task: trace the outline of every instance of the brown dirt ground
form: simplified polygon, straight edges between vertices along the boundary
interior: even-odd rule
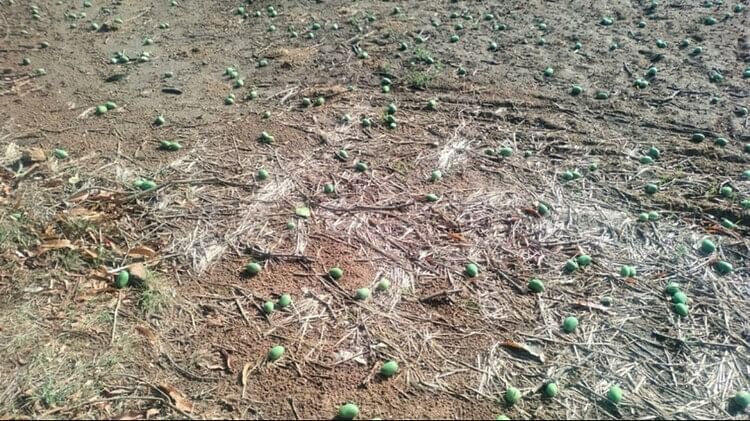
[[[253,1],[247,19],[233,13],[241,3],[188,0],[146,2],[65,0],[40,2],[37,20],[27,2],[0,0],[0,284],[0,418],[331,418],[342,403],[357,402],[363,418],[489,419],[503,412],[512,418],[720,418],[745,415],[730,402],[735,392],[747,389],[748,346],[747,292],[750,212],[739,204],[750,195],[750,182],[739,175],[750,167],[748,118],[734,112],[748,105],[750,79],[741,76],[750,63],[749,7],[734,13],[735,2],[662,2],[650,13],[647,1],[377,1]],[[146,278],[121,291],[112,287],[113,273],[137,262],[146,263]],[[675,317],[662,288],[674,281],[689,295],[690,317]],[[593,265],[572,275],[561,270],[567,260],[585,252],[593,257]],[[290,292],[295,305],[266,317],[260,306]],[[400,362],[400,374],[386,381],[376,371],[389,358]],[[387,129],[381,118],[388,103],[398,104],[397,129]],[[506,408],[502,396],[509,385],[522,389],[524,400]],[[562,391],[556,399],[542,399],[538,388],[555,380]],[[719,245],[715,256],[700,255],[696,245],[707,236]],[[265,270],[251,279],[241,273],[248,260],[262,260]],[[653,64],[659,72],[642,91],[632,84]],[[603,399],[612,383],[626,391],[617,407]],[[235,65],[246,85],[236,90],[222,72]],[[571,314],[581,321],[576,334],[563,334],[559,324]],[[711,268],[718,258],[733,263],[734,273],[721,277]],[[525,284],[534,276],[546,281],[544,294],[530,295]],[[264,357],[276,343],[286,347],[285,358],[270,364]],[[138,178],[153,179],[160,187],[144,194],[132,186]],[[652,166],[638,162],[652,145],[663,153]],[[178,139],[184,148],[170,153],[157,148],[162,139]],[[468,260],[478,263],[481,275],[470,280],[461,273]],[[637,266],[638,276],[627,280],[617,275],[622,264]],[[511,146],[514,156],[499,160],[485,150]],[[93,106],[114,100],[118,108],[96,117]],[[354,291],[365,286],[374,292],[367,302],[354,301]],[[301,108],[302,97],[327,99],[322,107]],[[304,204],[313,209],[310,219],[295,218],[294,208]],[[637,222],[639,212],[659,211],[659,221]],[[109,63],[117,50],[134,59],[125,65]],[[579,168],[583,178],[564,183],[562,172]],[[334,283],[325,274],[337,264],[346,276]],[[532,352],[512,353],[507,341],[525,344]],[[389,292],[374,290],[382,276],[393,281]],[[379,84],[385,74],[393,80],[391,93],[383,93]],[[534,209],[543,200],[553,211],[543,219]],[[275,136],[271,147],[257,142],[262,130]],[[642,191],[647,183],[659,183],[660,191],[651,197]],[[56,147],[70,152],[68,161],[49,156]],[[435,167],[445,175],[437,184],[427,180]],[[271,172],[268,181],[255,180],[260,167]],[[585,88],[579,97],[568,95],[573,83]],[[717,194],[726,184],[735,191],[729,199]],[[703,143],[690,142],[694,131],[707,134]],[[323,184],[335,183],[336,195],[323,194]],[[726,77],[720,84],[708,80],[713,70]],[[368,163],[366,173],[353,170],[357,159]],[[734,230],[720,226],[721,217],[737,222]],[[340,148],[350,151],[348,161],[334,159]],[[366,115],[375,123],[365,130],[358,121]],[[441,196],[437,204],[424,201],[427,192]],[[110,30],[90,30],[91,22],[109,25]],[[609,100],[594,99],[596,90],[608,91]],[[354,47],[368,51],[369,59],[358,59]],[[613,26],[599,25],[602,16],[613,16]],[[146,63],[135,60],[143,50],[152,54]],[[167,118],[163,127],[151,124],[158,114]],[[598,305],[601,297],[613,297],[612,307]],[[230,91],[237,95],[233,106],[223,104]],[[414,58],[428,55],[436,61],[431,66]],[[708,14],[717,18],[715,26],[701,23]],[[718,136],[729,140],[725,148],[713,144]],[[429,99],[438,99],[437,111],[426,108]]]

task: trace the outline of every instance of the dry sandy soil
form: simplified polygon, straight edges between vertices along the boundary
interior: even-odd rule
[[[750,132],[746,113],[750,103],[750,9],[745,1],[573,1],[207,1],[47,0],[0,3],[0,418],[335,418],[340,404],[357,403],[361,418],[623,418],[748,418],[733,397],[749,387],[750,172]],[[664,288],[674,281],[687,297],[688,316],[679,317]],[[294,304],[265,315],[263,304],[290,293]],[[590,265],[566,272],[566,263],[585,254],[593,259]],[[399,373],[387,379],[378,372],[387,360],[398,361]],[[506,389],[517,387],[523,396],[514,406],[505,401]],[[275,345],[285,346],[285,356],[271,363],[266,354]],[[253,260],[263,265],[258,276],[246,276],[242,269]],[[566,317],[577,316],[578,329],[567,334],[561,326]],[[116,289],[115,276],[127,269],[131,284]],[[527,286],[532,277],[544,281],[544,292],[535,294]],[[606,396],[616,384],[624,395],[616,406]],[[540,393],[552,381],[560,388],[554,399]],[[160,149],[163,140],[178,140],[180,150]],[[337,282],[326,273],[336,265],[345,272]],[[388,127],[387,106],[395,106],[395,128]],[[358,288],[371,288],[368,300],[354,299]],[[227,67],[235,68],[244,86],[224,74]],[[117,106],[99,116],[95,108],[110,101]],[[470,261],[480,269],[474,278],[463,273]],[[714,241],[715,252],[700,251],[703,239]],[[142,191],[135,183],[151,179],[157,187]],[[622,265],[635,267],[636,276],[621,276]],[[309,207],[309,218],[294,215],[298,207]],[[644,158],[653,146],[661,151],[657,159]],[[260,141],[262,131],[274,136],[271,145]],[[375,289],[383,279],[391,280],[389,290]],[[443,179],[429,180],[436,169]]]

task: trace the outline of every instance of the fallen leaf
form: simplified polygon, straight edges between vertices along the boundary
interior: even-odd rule
[[[35,257],[43,254],[50,250],[60,249],[67,248],[73,250],[76,248],[69,240],[65,239],[54,239],[52,240],[48,240],[43,243],[32,253]]]
[[[96,278],[107,281],[109,281],[112,279],[112,275],[110,275],[106,267],[105,267],[99,266],[101,267],[94,268],[90,270],[89,275]]]
[[[207,317],[207,325],[210,327],[223,327],[224,325],[224,319],[222,316],[210,317],[211,316]]]
[[[244,366],[242,372],[241,383],[243,388],[242,389],[242,399],[246,398],[245,397],[246,388],[249,374],[251,366],[251,362],[247,362]]]
[[[40,247],[48,250],[55,249],[68,248],[73,249],[74,247],[71,242],[67,239],[57,239],[51,240],[46,241],[39,246]]]
[[[128,266],[128,271],[131,277],[133,277],[138,280],[142,281],[146,280],[147,272],[145,266],[141,263],[135,263]]]
[[[40,148],[36,147],[29,150],[25,156],[26,159],[31,162],[42,162],[48,160],[45,151]]]
[[[109,191],[93,191],[87,190],[80,192],[73,195],[67,201],[74,202],[81,202],[85,201],[89,199],[93,201],[107,201],[111,200],[115,197],[116,193]]]
[[[586,308],[599,310],[605,312],[610,312],[610,309],[603,305],[597,303],[581,301],[576,301],[574,304],[581,307],[585,307]]]
[[[0,157],[0,165],[5,166],[9,165],[17,161],[23,157],[23,153],[21,149],[17,144],[13,143],[9,143],[6,147],[5,152],[3,157]]]
[[[71,202],[81,202],[86,200],[89,196],[89,191],[82,191],[71,196],[68,200]]]
[[[151,328],[147,326],[143,325],[138,325],[140,326],[136,326],[136,330],[148,340],[148,342],[152,344],[152,345],[156,345],[158,341],[158,338]]]
[[[150,419],[152,417],[156,416],[160,414],[160,410],[156,408],[151,408],[146,411],[146,419]]]
[[[233,373],[234,371],[234,363],[233,365],[234,359],[232,355],[232,354],[227,351],[223,349],[219,351],[223,358],[226,371],[229,373]]]
[[[522,211],[527,214],[540,218],[543,216],[535,209],[533,208],[523,208]]]
[[[449,233],[449,237],[450,236],[452,240],[461,242],[465,242],[466,240],[463,235],[459,232],[453,232]]]
[[[84,207],[76,207],[66,212],[68,218],[72,219],[76,219],[88,221],[97,221],[101,219],[105,215],[101,212],[93,211]]]
[[[107,397],[112,397],[129,394],[131,390],[125,389],[108,389],[103,391],[103,395]]]
[[[92,258],[93,259],[97,259],[98,257],[98,253],[88,248],[83,248],[82,250],[83,254],[85,254]]]
[[[183,412],[193,412],[194,408],[194,404],[187,399],[182,393],[172,386],[168,384],[162,384],[158,387],[167,394],[172,400],[175,407],[179,410]]]
[[[157,256],[156,251],[146,246],[138,246],[131,249],[127,254],[127,256],[137,258],[142,257],[147,259],[151,259]]]
[[[134,411],[130,411],[123,413],[120,415],[112,418],[112,420],[136,420],[143,419],[144,415],[141,413]]]
[[[362,357],[356,357],[352,360],[362,365],[367,365],[367,361]]]
[[[523,343],[520,343],[510,340],[501,343],[501,345],[515,352],[528,357],[531,357],[544,364],[546,359],[543,352],[538,351],[533,347],[527,345]]]
[[[306,207],[299,207],[295,209],[295,214],[303,218],[307,218],[310,217],[311,213],[310,214],[310,209]]]

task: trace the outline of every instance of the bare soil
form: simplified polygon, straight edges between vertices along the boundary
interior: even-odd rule
[[[145,2],[91,0],[39,1],[36,16],[28,2],[0,0],[0,418],[189,418],[298,419],[333,418],[342,403],[357,403],[361,419],[489,419],[503,413],[511,418],[748,418],[732,397],[748,387],[750,211],[741,204],[750,196],[749,118],[738,110],[750,106],[750,39],[747,2],[616,1],[254,1],[250,3],[188,0]],[[675,281],[688,296],[689,316],[676,316],[664,287]],[[113,277],[124,268],[137,275],[141,263],[146,271],[126,288],[116,289]],[[267,315],[261,305],[290,293],[294,305]],[[584,254],[592,256],[592,265],[572,273],[562,270],[567,260]],[[387,380],[377,373],[385,360],[399,361],[399,374]],[[509,407],[503,396],[509,386],[520,388],[524,399]],[[605,399],[612,384],[623,388],[624,400],[616,406]],[[284,358],[270,363],[266,354],[274,344],[286,347]],[[579,318],[578,330],[566,334],[560,326],[568,315]],[[533,295],[526,286],[532,277],[544,280],[545,292]],[[262,272],[250,278],[242,270],[249,261],[262,262]],[[396,104],[396,128],[388,128],[385,118],[388,104]],[[662,153],[651,165],[639,161],[653,145]],[[714,268],[719,259],[733,264],[733,272],[722,276]],[[539,390],[554,381],[561,392],[552,400]],[[133,185],[139,179],[153,180],[158,187],[144,192]],[[237,88],[224,72],[234,67],[245,85]],[[706,237],[718,245],[708,256],[698,247]],[[179,151],[160,150],[162,140],[179,140]],[[97,116],[95,106],[114,101],[117,108]],[[463,274],[469,261],[481,269],[474,279]],[[371,288],[369,300],[354,300],[356,289]],[[335,265],[345,270],[338,282],[326,274]],[[636,277],[620,276],[621,265],[635,266]],[[324,104],[304,107],[302,98],[325,98]],[[309,219],[294,215],[300,205],[312,209]],[[264,130],[275,137],[270,146],[258,140]],[[392,281],[389,291],[375,290],[384,277]],[[131,60],[112,64],[116,52],[124,52]],[[564,173],[575,169],[582,177],[566,182]],[[638,221],[642,212],[656,212],[654,221]],[[486,153],[511,147],[510,158]],[[649,182],[660,187],[655,195],[643,191]],[[271,174],[265,181],[255,176],[261,167]],[[53,155],[56,148],[69,152],[66,160]],[[540,202],[550,207],[548,216],[537,212]],[[335,194],[322,191],[325,183],[335,184]],[[571,96],[571,85],[581,85],[583,93]],[[390,92],[384,92],[382,77],[391,79]],[[354,169],[357,161],[367,162],[366,172]],[[442,181],[428,179],[439,168]]]

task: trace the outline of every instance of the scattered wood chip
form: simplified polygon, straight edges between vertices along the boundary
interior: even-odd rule
[[[172,386],[168,384],[162,384],[158,387],[171,398],[175,407],[179,410],[184,412],[189,413],[194,411],[194,404],[187,399],[182,393]]]
[[[539,351],[534,347],[521,343],[509,340],[500,344],[507,348],[516,353],[526,357],[530,357],[544,364],[546,359],[543,352]]]

